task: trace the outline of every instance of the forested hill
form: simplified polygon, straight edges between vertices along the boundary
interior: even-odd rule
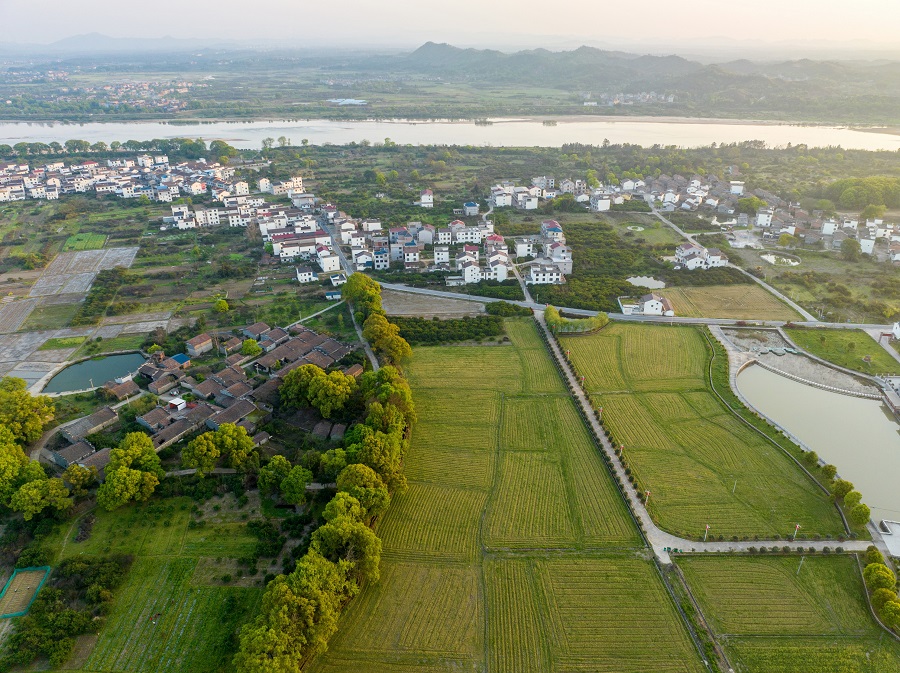
[[[405,70],[449,76],[462,76],[469,79],[513,81],[542,84],[599,86],[653,79],[679,77],[701,71],[704,65],[676,56],[645,56],[603,50],[583,46],[573,51],[552,52],[544,49],[522,51],[509,54],[493,50],[463,49],[449,45],[429,42],[401,59],[397,65]]]

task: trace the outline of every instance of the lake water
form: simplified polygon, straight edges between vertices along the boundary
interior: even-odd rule
[[[188,123],[142,122],[102,122],[78,124],[50,123],[0,123],[0,143],[46,142],[82,139],[89,142],[184,137],[224,140],[241,149],[260,148],[263,138],[286,136],[298,145],[304,138],[313,144],[344,144],[366,140],[379,143],[387,137],[400,144],[426,145],[523,146],[558,147],[566,143],[602,144],[606,138],[612,143],[630,143],[648,147],[656,144],[692,147],[756,140],[761,140],[774,147],[792,143],[818,147],[839,145],[845,148],[873,150],[900,150],[900,136],[848,128],[715,120],[706,122],[695,120],[591,117],[587,118],[559,118],[556,126],[545,126],[540,119],[498,119],[488,126],[471,122],[389,120],[340,121],[314,120]]]
[[[626,280],[633,285],[650,289],[661,289],[666,287],[665,282],[649,276],[628,277]]]
[[[113,355],[85,361],[70,366],[55,375],[47,384],[41,392],[46,393],[62,393],[83,390],[93,387],[99,387],[109,380],[134,372],[146,361],[144,357],[138,353]]]
[[[802,384],[756,366],[750,366],[738,375],[737,386],[751,404],[797,437],[826,461],[837,466],[839,475],[852,482],[862,494],[864,502],[871,507],[873,520],[900,520],[900,489],[897,484],[900,473],[900,427],[893,416],[881,402],[834,393]]]

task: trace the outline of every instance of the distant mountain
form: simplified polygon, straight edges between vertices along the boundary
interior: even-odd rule
[[[589,86],[624,84],[647,80],[662,80],[691,74],[703,69],[704,65],[676,56],[661,56],[639,55],[582,46],[574,50],[554,52],[543,49],[538,49],[507,53],[494,50],[463,49],[447,44],[428,42],[393,64],[404,70],[456,78],[488,81],[495,78],[501,78],[506,81],[544,85],[551,84]]]

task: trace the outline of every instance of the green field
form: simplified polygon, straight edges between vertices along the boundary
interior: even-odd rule
[[[38,350],[49,350],[74,348],[80,345],[88,338],[84,336],[76,336],[74,337],[64,337],[48,339],[45,343],[40,346]]]
[[[863,585],[855,557],[843,556],[807,556],[800,567],[800,557],[681,557],[678,562],[700,607],[737,673],[808,673],[831,672],[888,673],[900,671],[900,644],[881,630],[871,617],[866,602]]]
[[[66,241],[63,247],[63,252],[102,249],[107,239],[107,235],[92,233],[79,233],[69,237]]]
[[[697,328],[615,323],[593,336],[562,339],[578,373],[585,376],[587,388],[598,406],[603,406],[603,419],[617,443],[622,444],[627,463],[635,473],[642,488],[651,490],[650,513],[660,526],[680,536],[697,538],[709,523],[713,537],[788,535],[799,522],[807,534],[837,535],[844,532],[837,513],[825,494],[779,450],[741,423],[713,395],[706,382],[708,360],[707,343]]]
[[[229,641],[232,632],[257,610],[262,591],[259,581],[263,577],[234,579],[230,585],[221,582],[222,571],[216,574],[204,571],[209,566],[220,566],[231,559],[252,555],[256,540],[239,521],[242,513],[223,501],[220,522],[190,527],[192,499],[184,498],[171,499],[126,507],[112,512],[94,509],[95,522],[88,539],[75,543],[78,521],[57,535],[53,544],[59,558],[113,554],[131,554],[135,561],[115,599],[107,621],[96,640],[88,639],[76,648],[76,654],[64,670],[80,670],[101,673],[171,671],[189,673],[204,671],[211,673],[229,669],[234,646]]]
[[[796,328],[787,330],[789,337],[801,348],[812,354],[845,368],[872,375],[887,374],[900,375],[900,363],[895,359],[867,333],[861,330],[853,329],[808,329]],[[864,360],[868,355],[869,361]]]
[[[420,673],[427,671],[701,671],[699,659],[654,567],[640,552],[640,537],[531,320],[506,321],[513,346],[416,347],[407,373],[412,383],[419,417],[406,461],[409,490],[396,497],[377,531],[383,540],[382,577],[348,607],[327,653],[316,660],[310,670],[321,672],[355,671]]]

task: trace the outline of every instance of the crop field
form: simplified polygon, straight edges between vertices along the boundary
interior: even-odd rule
[[[799,319],[800,315],[758,284],[749,284],[699,287],[679,287],[667,288],[663,293],[671,301],[678,316],[732,319],[779,320],[789,321]]]
[[[676,534],[696,538],[708,524],[714,538],[787,535],[798,522],[806,534],[838,535],[843,532],[837,513],[823,492],[778,449],[738,421],[706,386],[707,355],[705,339],[697,328],[653,325],[614,324],[595,335],[562,340],[580,374],[584,374],[595,405],[603,408],[603,421],[618,444],[624,445],[624,454],[642,489],[651,490],[650,513],[660,526]],[[600,359],[620,351],[623,357],[612,362]]]
[[[799,557],[699,557],[679,558],[678,564],[713,631],[738,672],[853,671],[868,673],[900,671],[900,644],[882,631],[870,616],[859,571],[854,556],[807,556],[801,567]]]
[[[346,610],[328,652],[313,662],[309,670],[319,673],[355,670],[400,673],[467,671],[699,671],[700,661],[651,563],[638,557],[641,541],[615,485],[570,397],[556,387],[559,375],[528,321],[507,321],[513,346],[416,347],[407,369],[419,415],[406,459],[409,490],[396,496],[377,530],[384,544],[381,581],[368,587]],[[542,363],[549,373],[537,392],[519,383],[527,362]]]
[[[91,233],[80,233],[69,237],[64,244],[63,249],[64,252],[89,250],[102,249],[107,239],[107,235]]]
[[[40,346],[38,350],[45,350],[68,349],[77,347],[84,343],[87,338],[86,336],[75,336],[71,337],[67,337],[53,338],[49,339]]]
[[[488,616],[496,616],[488,631],[491,646],[490,671],[596,671],[605,672],[673,671],[685,673],[703,670],[687,634],[681,627],[678,616],[650,562],[632,557],[535,560],[529,559],[501,559],[489,561],[486,565]]]
[[[144,558],[137,561],[131,571],[105,627],[85,666],[89,671],[130,671],[151,673],[157,671],[217,671],[221,664],[216,654],[223,650],[238,617],[242,617],[258,604],[262,590],[255,588],[211,587],[190,587],[189,582],[197,560],[186,558],[164,559]],[[228,597],[233,599],[234,606],[226,608]]]
[[[28,319],[33,310],[36,308],[40,300],[36,298],[28,298],[4,304],[0,307],[0,333],[9,333],[17,331]]]
[[[100,509],[91,512],[95,519],[88,539],[75,542],[78,525],[62,530],[46,544],[56,550],[56,559],[121,553],[135,556],[135,561],[114,601],[108,618],[94,644],[87,642],[70,664],[97,673],[146,673],[160,671],[216,673],[226,669],[234,647],[229,642],[232,632],[256,611],[262,595],[261,574],[226,584],[206,569],[213,565],[231,569],[237,559],[251,554],[257,539],[248,533],[244,522],[238,523],[242,512],[223,498],[217,518],[235,519],[190,526],[192,499],[171,498],[125,507],[110,513]]]
[[[787,329],[788,336],[801,348],[812,354],[846,368],[871,375],[884,374],[900,375],[900,363],[896,360],[865,331],[853,329],[798,329]]]

